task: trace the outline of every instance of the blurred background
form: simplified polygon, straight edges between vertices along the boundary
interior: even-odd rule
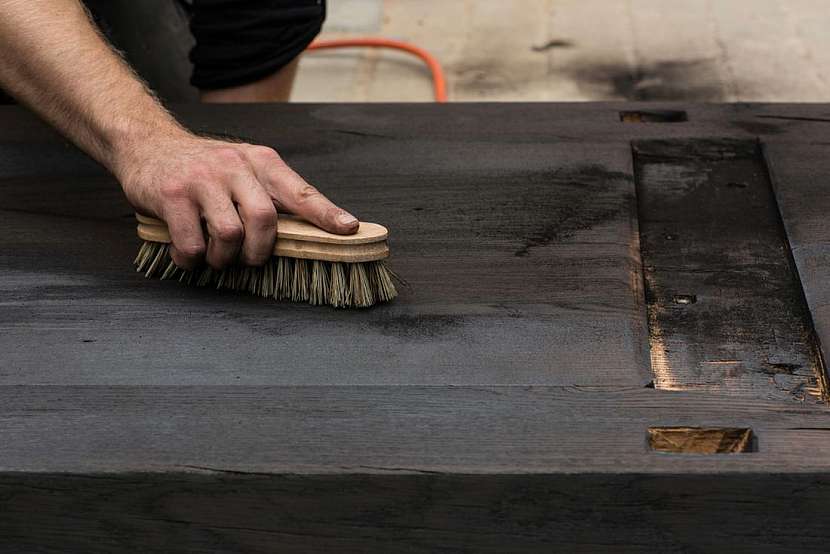
[[[449,101],[578,101],[601,100],[677,100],[707,102],[761,101],[830,102],[830,3],[826,0],[329,0],[329,13],[321,39],[379,36],[409,41],[430,51],[445,68]],[[430,74],[421,61],[404,53],[374,49],[307,52],[303,57],[292,101],[432,101]]]

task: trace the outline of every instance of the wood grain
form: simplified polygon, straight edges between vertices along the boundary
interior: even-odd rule
[[[764,151],[774,185],[782,218],[790,241],[792,255],[796,264],[805,296],[823,353],[823,360],[827,360],[827,348],[830,343],[830,289],[827,277],[830,272],[830,232],[827,226],[827,215],[830,208],[829,186],[830,166],[827,155],[830,140],[821,141],[813,135],[813,143],[795,146],[778,141],[769,141],[765,146]]]
[[[66,552],[225,552],[412,551],[824,552],[829,538],[824,511],[830,500],[830,414],[819,398],[743,393],[722,385],[688,392],[652,388],[631,141],[761,138],[806,302],[821,345],[830,342],[830,299],[823,279],[830,271],[830,240],[824,232],[830,174],[824,151],[829,143],[828,106],[611,104],[338,105],[180,106],[176,112],[196,131],[236,136],[277,148],[285,160],[346,210],[389,226],[394,268],[409,283],[395,304],[353,314],[147,281],[129,267],[136,247],[133,213],[110,176],[30,115],[11,107],[0,111],[0,551]],[[716,455],[658,453],[647,448],[649,427],[749,428],[758,441],[752,452]],[[684,110],[688,122],[631,125],[620,121],[621,111],[659,112]],[[772,309],[755,313],[764,338],[793,322]],[[741,200],[720,196],[734,210]]]
[[[724,474],[612,475],[317,475],[308,477],[255,475],[163,475],[150,485],[145,474],[57,475],[0,477],[0,492],[15,503],[5,503],[0,546],[9,551],[44,552],[81,551],[91,553],[134,552],[168,553],[174,544],[176,552],[194,553],[243,552],[487,552],[670,552],[727,550],[740,553],[826,552],[827,534],[823,514],[830,487],[826,474],[807,473],[792,477]]]
[[[183,552],[416,551],[532,552],[556,550],[633,552],[728,548],[738,552],[822,551],[828,538],[823,509],[830,497],[830,430],[827,409],[696,393],[676,393],[639,388],[620,389],[569,387],[241,387],[31,387],[0,387],[0,440],[4,446],[0,476],[0,547],[6,550],[76,550],[91,552],[168,552],[172,543]],[[759,452],[714,456],[665,454],[648,451],[647,428],[656,425],[683,425],[692,422],[718,426],[750,426],[758,436]]]
[[[407,282],[394,303],[358,313],[283,303],[144,279],[130,267],[137,245],[131,212],[111,179],[105,177],[23,176],[0,179],[0,286],[5,304],[0,314],[0,347],[7,362],[0,369],[1,384],[439,384],[646,384],[650,378],[641,296],[631,290],[639,281],[635,200],[629,145],[492,140],[440,145],[426,137],[392,141],[325,132],[312,136],[298,135],[286,160],[315,160],[314,182],[334,200],[364,220],[382,221],[390,226],[391,268]],[[404,129],[418,123],[401,120]]]
[[[826,474],[805,473],[795,476],[712,474],[445,475],[441,474],[284,476],[232,474],[166,474],[149,484],[145,473],[0,476],[0,493],[15,502],[1,501],[5,516],[0,522],[0,547],[8,551],[45,552],[81,551],[91,554],[121,552],[170,553],[262,552],[266,553],[335,552],[470,552],[499,554],[505,552],[711,552],[725,550],[742,554],[825,553],[828,535],[824,515],[830,484]]]
[[[767,398],[774,397],[800,402],[808,395],[824,398],[825,369],[821,361],[812,322],[760,150],[756,141],[704,139],[675,141],[639,141],[634,143],[642,253],[648,307],[652,365],[658,389],[710,389]]]
[[[759,473],[822,471],[830,469],[830,415],[824,404],[796,404],[737,397],[726,394],[673,392],[642,388],[576,387],[339,385],[309,386],[66,386],[36,385],[0,387],[0,440],[5,446],[0,459],[0,471],[91,473],[127,471],[160,473],[211,468],[228,472],[262,472],[279,474],[437,472],[458,473],[656,473],[721,471]],[[757,437],[757,452],[733,456],[668,456],[650,451],[647,444],[648,427],[748,427]]]

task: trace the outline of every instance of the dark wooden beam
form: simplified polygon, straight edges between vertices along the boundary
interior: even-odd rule
[[[715,551],[766,553],[826,551],[828,535],[825,514],[830,488],[827,473],[790,475],[718,474],[598,474],[448,475],[444,474],[350,475],[163,474],[38,475],[0,476],[0,496],[15,501],[1,504],[4,510],[0,525],[0,548],[9,552],[76,551],[90,554],[139,551],[150,554],[176,552],[210,553],[231,552],[472,552],[656,552]]]
[[[755,372],[751,388],[738,390],[721,380],[705,390],[667,391],[651,370],[641,255],[656,224],[647,191],[638,208],[632,145],[656,141],[693,145],[705,139],[764,146],[764,156],[691,164],[716,186],[727,171],[743,175],[753,186],[694,199],[725,218],[718,233],[698,236],[698,252],[746,248],[751,242],[763,256],[729,270],[789,267],[789,280],[759,279],[756,286],[787,282],[786,295],[768,294],[764,307],[738,322],[752,332],[736,341],[686,328],[683,340],[698,353],[729,347],[756,354],[770,347],[803,356],[808,318],[822,349],[830,343],[830,298],[824,277],[830,273],[826,148],[830,143],[827,106],[626,104],[565,104],[180,106],[177,112],[194,129],[269,144],[329,195],[362,217],[389,225],[394,267],[410,283],[394,303],[366,311],[341,311],[271,301],[141,279],[129,266],[137,245],[131,212],[111,176],[18,108],[0,108],[0,551],[170,552],[433,551],[439,550],[510,551],[825,551],[829,533],[821,515],[830,501],[830,415],[822,398],[774,395],[776,376]],[[667,453],[651,450],[648,430],[669,429],[668,450],[687,452],[685,438],[702,426],[704,436],[745,436],[734,454]],[[725,288],[698,282],[721,300],[747,301],[753,287]],[[801,286],[810,318],[775,305]],[[699,182],[673,166],[668,179],[647,181],[647,188]],[[672,122],[620,117],[622,112],[686,113]],[[699,361],[673,354],[677,375],[693,375]],[[692,258],[677,255],[669,261],[682,273]],[[688,233],[702,223],[676,214]]]

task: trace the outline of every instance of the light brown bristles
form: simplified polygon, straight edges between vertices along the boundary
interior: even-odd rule
[[[168,280],[176,279],[181,282],[203,287],[212,286],[216,288],[243,291],[259,296],[298,302],[307,302],[313,305],[329,305],[339,308],[355,307],[363,308],[391,300],[398,295],[393,280],[394,274],[383,260],[353,263],[312,260],[279,256],[274,256],[261,267],[232,266],[221,271],[216,271],[207,266],[191,271],[177,267],[170,256],[168,243],[144,241],[134,262],[138,271],[147,277]]]

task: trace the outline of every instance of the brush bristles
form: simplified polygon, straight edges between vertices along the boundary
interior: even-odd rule
[[[349,281],[349,288],[353,304],[358,307],[364,307],[371,306],[374,302],[373,296],[366,271],[362,264],[350,264]]]
[[[309,290],[309,302],[314,305],[323,305],[328,303],[329,297],[329,291],[330,279],[328,270],[325,263],[315,259],[312,263],[311,280]]]
[[[376,303],[389,301],[397,296],[392,272],[383,261],[356,263],[331,262],[281,257],[273,257],[261,267],[249,267],[235,266],[218,271],[205,267],[192,271],[185,270],[177,267],[170,257],[168,244],[145,241],[140,248],[134,263],[139,271],[149,278],[175,279],[181,282],[202,287],[209,286],[247,292],[264,297],[338,307],[368,307]]]
[[[335,262],[331,264],[330,273],[331,277],[330,282],[330,288],[329,303],[335,307],[346,307],[351,305],[351,297],[349,293],[348,281],[346,275],[344,264]]]

